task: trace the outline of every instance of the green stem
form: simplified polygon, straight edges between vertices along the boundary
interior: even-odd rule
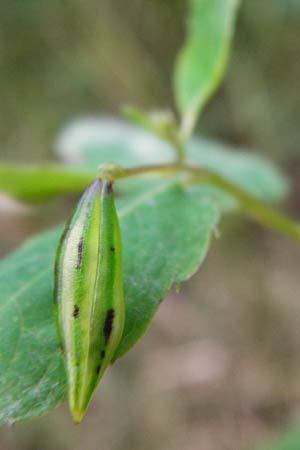
[[[147,113],[133,106],[125,106],[122,110],[124,116],[133,123],[149,131],[170,144],[176,155],[176,162],[182,164],[185,159],[185,148],[184,146],[185,138],[181,132],[174,116],[172,112],[168,110],[162,111],[156,111]]]
[[[172,142],[174,148],[177,154],[177,162],[179,165],[183,165],[185,158],[185,151],[183,146],[178,140]]]
[[[182,139],[184,142],[188,141],[192,134],[195,126],[195,115],[191,112],[187,112],[182,118],[180,126],[180,135]]]
[[[212,184],[233,196],[238,202],[240,207],[246,214],[262,224],[270,227],[293,238],[300,239],[300,223],[294,221],[258,199],[254,196],[248,193],[235,184],[229,181],[221,175],[211,170],[188,164],[178,163],[150,165],[130,168],[121,168],[117,166],[115,172],[111,165],[108,172],[111,179],[117,179],[140,175],[148,173],[161,173],[168,174],[172,173],[185,172],[192,175],[193,182],[200,183],[206,182]],[[100,176],[106,178],[105,165],[100,170]]]
[[[230,182],[218,174],[209,171],[205,171],[201,180],[211,183],[232,195],[238,202],[240,207],[244,213],[251,217],[260,223],[296,239],[300,239],[300,223],[297,222],[289,218],[272,207],[259,200],[252,195],[246,192],[236,185]]]

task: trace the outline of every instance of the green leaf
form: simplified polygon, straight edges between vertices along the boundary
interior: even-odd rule
[[[198,115],[220,82],[226,67],[227,60],[233,33],[236,14],[239,0],[190,0],[190,9],[186,42],[178,57],[175,68],[174,79],[175,96],[178,108],[182,115],[183,119],[183,129],[188,137],[195,124]]]
[[[142,129],[128,124],[118,119],[103,117],[99,117],[78,119],[66,127],[59,136],[56,145],[56,155],[67,164],[78,165],[93,169],[99,164],[109,162],[119,164],[128,167],[144,164],[160,163],[172,161],[175,153],[171,147],[153,134]]]
[[[239,149],[234,149],[219,143],[195,137],[189,142],[188,147],[187,155],[189,159],[204,168],[213,170],[246,191],[261,200],[268,202],[275,202],[283,199],[287,194],[289,190],[289,184],[288,180],[277,168],[272,162],[264,160],[262,157],[252,152]],[[198,189],[204,190],[212,196],[223,210],[231,209],[236,206],[235,201],[228,195],[218,189],[211,186],[200,186]]]
[[[53,266],[54,252],[62,229],[58,228],[31,240],[19,250],[5,259],[0,264],[1,311],[0,322],[0,423],[9,423],[40,415],[65,399],[66,393],[66,379],[62,359],[56,339],[52,314]],[[145,192],[131,196],[130,201],[120,198],[119,212],[124,251],[124,278],[126,309],[126,321],[124,335],[115,358],[122,356],[137,341],[147,328],[159,304],[173,283],[178,284],[191,276],[197,269],[208,249],[211,234],[217,223],[218,213],[209,200],[185,191],[176,183],[157,178],[156,185]]]
[[[6,164],[0,164],[0,189],[14,195],[20,199],[34,201],[47,199],[52,196],[68,192],[77,192],[83,190],[86,186],[97,174],[97,166],[103,163],[111,162],[129,167],[141,164],[164,163],[173,161],[174,153],[170,146],[150,133],[117,120],[105,119],[90,119],[76,122],[66,129],[59,139],[57,152],[59,157],[69,165],[68,167],[60,165],[34,166],[17,166]],[[187,145],[187,155],[189,160],[216,171],[247,191],[266,201],[274,201],[282,199],[286,195],[288,188],[287,181],[274,165],[255,154],[230,148],[215,142],[195,137]],[[215,198],[223,209],[234,206],[232,199],[217,189],[209,187],[207,191]],[[129,180],[122,184],[122,189],[128,193],[128,189],[135,189],[135,180]]]
[[[97,174],[97,167],[92,170],[84,170],[77,168],[69,168],[65,166],[53,165],[35,166],[25,165],[17,165],[2,163],[0,165],[0,190],[9,193],[22,200],[39,201],[62,193],[71,192],[76,192],[82,190]]]
[[[157,138],[153,134],[115,119],[99,118],[79,120],[67,127],[60,137],[57,150],[58,156],[66,162],[88,168],[97,167],[100,163],[111,162],[129,167],[142,164],[161,163],[167,163],[173,161],[174,154],[172,148],[165,142]],[[265,201],[277,201],[283,199],[288,191],[288,181],[278,169],[270,162],[256,154],[239,148],[233,148],[220,143],[195,136],[187,144],[187,157],[189,161],[199,164],[204,168],[214,170],[250,193]],[[216,188],[200,186],[217,200],[219,205],[223,209],[233,208],[235,204],[228,195]],[[135,186],[134,179],[124,183],[123,189],[127,186]]]

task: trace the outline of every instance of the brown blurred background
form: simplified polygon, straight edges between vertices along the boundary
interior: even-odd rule
[[[276,434],[288,423],[300,420],[300,246],[288,239],[231,216],[223,221],[220,239],[216,240],[203,267],[178,293],[171,293],[161,307],[149,331],[135,348],[107,373],[82,425],[73,427],[65,405],[44,417],[28,423],[0,430],[0,450],[249,450],[264,438]],[[93,113],[117,114],[122,103],[132,103],[148,109],[172,105],[171,74],[175,56],[183,37],[186,2],[178,0],[2,0],[0,6],[0,160],[32,162],[52,159],[53,141],[61,128],[75,117]],[[205,111],[199,129],[204,135],[255,149],[279,164],[292,179],[292,195],[283,207],[292,215],[300,217],[300,151],[300,0],[244,0],[240,11],[231,62],[224,83]],[[63,219],[72,205],[72,199],[59,199],[33,209],[2,200],[0,212],[0,252],[2,256],[15,247],[27,236]]]

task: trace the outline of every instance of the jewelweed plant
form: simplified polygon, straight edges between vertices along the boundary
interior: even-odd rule
[[[255,155],[204,139],[194,133],[195,126],[204,107],[220,83],[226,67],[239,5],[239,0],[190,0],[186,39],[176,61],[173,77],[174,94],[177,112],[160,110],[148,113],[131,106],[122,108],[124,120],[101,118],[75,123],[64,132],[57,144],[60,163],[35,166],[0,164],[0,189],[24,201],[32,202],[72,192],[79,193],[97,176],[114,181],[123,247],[123,274],[125,309],[125,323],[122,337],[112,360],[122,357],[146,331],[159,305],[173,284],[179,285],[196,272],[206,255],[223,214],[239,213],[292,238],[300,239],[300,225],[279,212],[270,204],[280,201],[288,193],[288,181],[272,164]],[[31,239],[0,262],[0,331],[0,423],[13,423],[44,414],[66,399],[67,386],[64,362],[55,331],[53,313],[53,279],[55,251],[63,229],[62,224]]]

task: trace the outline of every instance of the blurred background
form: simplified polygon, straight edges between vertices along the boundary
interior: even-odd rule
[[[64,405],[45,417],[0,430],[0,450],[259,450],[262,442],[278,435],[293,423],[300,429],[300,245],[288,239],[237,218],[224,219],[220,239],[216,240],[204,265],[179,293],[172,292],[162,305],[149,331],[130,353],[108,371],[85,419],[79,428],[73,426]],[[0,158],[7,161],[42,162],[53,158],[53,144],[58,132],[71,120],[86,114],[118,114],[121,104],[131,103],[147,109],[173,105],[171,76],[175,55],[183,40],[186,2],[182,0],[5,0],[0,5]],[[224,83],[208,106],[198,127],[202,134],[234,144],[252,148],[281,165],[292,181],[291,198],[282,206],[292,215],[300,218],[300,96],[300,0],[244,0],[240,11],[231,59]],[[60,199],[32,208],[3,197],[0,203],[0,255],[4,256],[27,237],[65,218],[75,199]],[[296,433],[298,441],[293,448],[280,444],[271,446],[272,450],[300,450],[300,436]]]

